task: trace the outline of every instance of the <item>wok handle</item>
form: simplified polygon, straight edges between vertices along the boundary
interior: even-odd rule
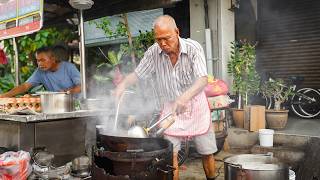
[[[166,174],[168,174],[174,171],[175,170],[177,169],[172,166],[168,165],[166,166],[167,170],[164,170],[160,168],[157,168],[157,170]]]
[[[242,171],[242,168],[243,170],[242,165],[238,164],[227,163],[228,165],[232,167],[241,169]]]
[[[174,113],[170,112],[172,113],[169,113],[162,118],[150,127],[146,129],[147,133],[149,131],[157,125],[172,115]]]

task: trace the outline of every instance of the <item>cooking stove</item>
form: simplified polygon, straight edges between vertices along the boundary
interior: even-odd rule
[[[171,180],[173,177],[173,171],[174,169],[172,165],[173,148],[170,142],[161,138],[139,138],[121,137],[98,134],[99,137],[96,145],[93,149],[92,179],[123,180],[131,179],[132,180]]]

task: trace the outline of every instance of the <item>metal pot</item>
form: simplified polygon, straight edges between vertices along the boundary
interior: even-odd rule
[[[90,161],[89,157],[85,156],[81,156],[76,158],[72,161],[72,167],[71,165],[72,173],[73,175],[77,177],[86,177],[90,175]]]
[[[43,113],[51,114],[67,112],[70,112],[74,110],[74,105],[73,98],[72,94],[71,94],[64,92],[39,92],[35,93],[40,95],[41,107]]]
[[[54,158],[54,155],[49,153],[50,152],[43,151],[39,151],[41,152],[36,153],[33,158],[34,162],[41,166],[45,166],[47,167],[51,166],[52,162]]]
[[[241,155],[237,155],[229,157],[224,160],[224,164],[225,180],[257,180],[255,179],[264,180],[289,180],[289,168],[271,155],[259,154],[243,154]]]

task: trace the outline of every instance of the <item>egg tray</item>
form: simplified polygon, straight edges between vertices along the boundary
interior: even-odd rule
[[[29,109],[32,111],[39,112],[41,112],[41,107],[40,98],[38,97],[23,97],[19,98],[0,98],[0,111],[6,113],[10,113],[10,112],[22,110]]]

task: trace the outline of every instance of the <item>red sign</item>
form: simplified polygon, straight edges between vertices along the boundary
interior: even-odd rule
[[[43,20],[43,0],[10,0],[5,3],[0,3],[0,40],[30,34],[37,31],[41,29]]]

